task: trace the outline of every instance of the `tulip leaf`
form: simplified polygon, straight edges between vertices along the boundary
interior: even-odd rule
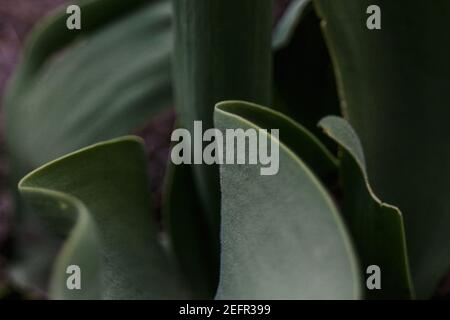
[[[302,150],[295,150],[283,141],[283,127],[279,127],[281,140],[273,136],[267,135],[271,142],[279,145],[279,172],[271,176],[260,175],[261,166],[248,164],[238,165],[227,164],[221,165],[222,213],[221,274],[217,298],[222,299],[352,299],[360,297],[360,277],[358,265],[349,236],[336,208],[327,192],[315,175],[296,152]],[[259,126],[248,119],[248,113],[260,107],[240,102],[225,102],[216,106],[215,115],[215,124],[223,133],[227,129],[259,129]],[[309,139],[300,129],[298,133],[293,139]],[[267,121],[265,129],[275,129]]]
[[[253,103],[236,101],[228,101],[218,106],[226,106],[226,111],[238,114],[255,125],[262,128],[284,128],[280,133],[280,140],[296,153],[300,155],[303,161],[320,177],[326,177],[333,173],[337,168],[337,160],[319,140],[304,127],[285,115],[272,109],[260,106]]]
[[[409,299],[414,295],[411,283],[404,228],[403,218],[399,209],[391,205],[381,202],[371,189],[367,172],[363,150],[358,137],[349,124],[342,118],[331,116],[322,120],[319,124],[327,135],[338,143],[342,149],[341,162],[342,179],[344,198],[343,211],[360,256],[362,267],[364,271],[370,266],[374,265],[380,268],[381,286],[379,290],[375,289],[366,291],[367,297],[374,299]]]
[[[359,136],[366,154],[367,168],[373,187],[382,199],[399,207],[403,213],[413,281],[418,298],[427,298],[432,296],[440,280],[447,272],[450,265],[450,158],[450,128],[448,124],[450,99],[449,79],[450,75],[449,57],[450,53],[450,2],[446,0],[422,1],[392,0],[314,0],[333,59],[344,114]],[[380,29],[369,29],[374,19],[380,19]],[[370,8],[376,4],[380,10],[380,16]]]
[[[134,137],[125,137],[94,145],[65,156],[49,163],[27,175],[19,184],[20,193],[55,228],[68,231],[68,237],[57,259],[51,286],[51,297],[57,299],[157,299],[182,298],[185,291],[173,264],[159,243],[157,229],[152,217],[146,167],[146,159],[142,143]],[[66,285],[67,275],[66,270],[69,265],[78,265],[81,269],[81,290],[69,290]]]

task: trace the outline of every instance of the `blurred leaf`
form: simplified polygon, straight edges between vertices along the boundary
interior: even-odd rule
[[[28,169],[33,168],[66,153],[94,142],[127,133],[144,123],[153,114],[164,108],[172,105],[170,55],[172,45],[171,28],[171,7],[168,1],[153,2],[142,10],[103,29],[77,44],[66,52],[39,68],[31,78],[23,76],[21,70],[11,88],[7,102],[7,135],[9,148],[22,168]],[[57,27],[64,28],[65,33],[73,32],[58,24],[46,22],[47,29],[37,31],[38,36],[31,37],[31,48],[25,53],[23,69],[32,69],[36,47],[41,47],[48,42],[47,33],[53,34]],[[103,10],[104,4],[94,12],[89,11],[92,15]],[[59,22],[60,18],[57,14],[53,19]]]
[[[349,124],[342,118],[331,116],[322,120],[319,124],[328,136],[337,142],[342,149],[341,164],[344,199],[344,206],[343,210],[361,259],[362,271],[366,270],[368,266],[375,265],[379,266],[381,271],[381,290],[366,290],[367,297],[379,299],[410,299],[413,294],[410,277],[402,213],[395,207],[380,201],[373,192],[369,183],[363,150],[358,137]]]
[[[450,115],[450,89],[449,85],[450,71],[450,2],[446,0],[425,1],[391,0],[339,0],[316,0],[315,4],[322,19],[322,23],[335,66],[343,111],[361,139],[366,155],[368,172],[374,189],[385,200],[400,207],[404,215],[412,276],[418,297],[430,297],[450,264],[450,154],[448,119]],[[369,5],[380,5],[382,29],[370,31],[364,25],[369,16],[366,12]]]
[[[19,187],[23,196],[52,223],[56,223],[58,228],[66,229],[68,223],[72,223],[73,227],[55,265],[51,295],[54,299],[83,299],[92,298],[115,299],[153,299],[182,298],[184,293],[173,267],[157,241],[157,230],[151,214],[144,149],[140,141],[132,137],[127,137],[101,143],[81,150],[54,161],[38,169],[27,176],[21,181]],[[66,286],[66,267],[73,264],[81,267],[81,290],[68,290]]]
[[[281,141],[269,135],[272,143],[280,143],[279,173],[272,176],[260,176],[260,165],[221,165],[222,214],[222,244],[221,277],[217,298],[224,299],[342,299],[360,298],[360,276],[352,245],[336,208],[324,187],[301,159],[301,154],[283,141],[284,126],[280,128]],[[240,102],[224,102],[216,106],[215,117],[216,126],[223,131],[227,129],[260,129],[246,116],[254,110],[258,113],[264,110],[256,110],[261,107]],[[290,141],[309,139],[300,129],[297,135]],[[316,141],[304,142],[314,144]]]
[[[193,132],[194,120],[201,120],[204,130],[213,126],[213,118],[214,106],[217,102],[228,99],[244,99],[268,105],[271,97],[271,68],[272,0],[233,0],[221,1],[199,0],[194,1],[174,0],[175,31],[174,78],[176,90],[176,104],[181,126]],[[219,187],[219,175],[217,166],[193,165],[196,185],[205,214],[210,240],[215,246],[214,255],[218,262],[219,250],[220,194]]]
[[[37,27],[28,40],[21,63],[9,89],[6,101],[6,134],[11,166],[11,178],[13,186],[25,173],[59,156],[96,142],[129,133],[163,108],[172,106],[171,72],[170,59],[172,47],[171,12],[170,1],[118,0],[81,1],[82,17],[82,31],[69,31],[65,24],[67,16],[64,9],[49,17]],[[51,238],[33,215],[22,203],[17,202],[15,222],[15,261],[12,273],[16,282],[24,286],[32,285],[43,289],[47,279],[49,263],[54,255],[57,241]],[[35,240],[30,243],[30,236]],[[41,253],[38,257],[35,252]]]
[[[181,269],[184,273],[194,295],[193,298],[200,299],[212,299],[215,293],[218,281],[215,268],[217,262],[212,255],[214,252],[214,244],[210,242],[206,223],[203,210],[195,188],[195,183],[191,167],[188,165],[175,165],[169,161],[169,167],[166,178],[163,202],[163,213],[164,225],[169,234],[172,247]]]
[[[58,10],[41,21],[32,31],[25,44],[23,51],[23,58],[15,74],[15,80],[12,86],[11,91],[18,93],[31,81],[42,66],[51,56],[59,50],[68,45],[81,35],[87,35],[92,33],[111,22],[124,16],[135,10],[147,2],[146,0],[129,0],[126,4],[121,0],[81,0],[77,4],[82,10],[82,30],[68,30],[66,26],[67,15],[65,7]]]
[[[302,18],[305,11],[310,10],[312,2],[311,0],[293,0],[287,7],[285,12],[275,27],[272,41],[272,45],[274,49],[278,50],[282,48],[287,45],[292,38],[299,23]]]

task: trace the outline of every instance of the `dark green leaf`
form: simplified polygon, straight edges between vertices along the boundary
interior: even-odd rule
[[[174,165],[171,161],[166,178],[165,189],[163,201],[163,213],[164,225],[169,235],[172,247],[181,269],[184,273],[193,293],[193,298],[200,299],[210,299],[214,297],[218,281],[215,268],[218,263],[215,256],[215,245],[210,240],[204,213],[198,196],[195,187],[195,182],[193,177],[192,168],[188,165]]]
[[[213,118],[214,106],[217,102],[228,99],[244,99],[268,105],[271,97],[271,45],[272,23],[272,0],[232,0],[222,1],[200,0],[192,1],[174,0],[175,26],[175,56],[174,61],[176,92],[176,105],[180,120],[180,125],[193,132],[194,121],[198,120],[202,121],[203,129],[213,127]],[[216,255],[218,257],[220,208],[219,175],[217,167],[197,165],[193,167],[195,180],[205,213],[210,235],[210,242],[216,245]]]
[[[448,121],[450,114],[450,90],[449,86],[450,70],[450,2],[446,0],[422,1],[392,0],[316,0],[315,4],[322,19],[325,34],[332,54],[344,112],[360,138],[366,154],[368,172],[375,191],[385,200],[398,206],[403,211],[413,280],[418,297],[430,297],[450,264],[450,158],[449,128]],[[369,16],[366,12],[369,5],[379,5],[381,10],[381,30],[369,30],[366,26],[366,21]]]
[[[409,299],[414,295],[411,283],[402,215],[398,208],[380,201],[373,192],[369,183],[363,150],[358,137],[349,124],[342,118],[330,116],[322,120],[319,125],[329,137],[336,141],[342,149],[341,160],[341,169],[344,198],[344,206],[343,210],[361,259],[362,270],[366,271],[367,267],[373,265],[380,267],[381,273],[381,290],[366,290],[367,297],[374,299]]]

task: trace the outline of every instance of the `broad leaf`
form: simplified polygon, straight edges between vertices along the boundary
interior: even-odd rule
[[[358,137],[349,124],[342,118],[330,116],[322,120],[319,125],[329,137],[336,141],[341,146],[341,170],[344,198],[344,205],[343,210],[361,259],[362,268],[363,272],[370,266],[375,265],[380,268],[381,290],[366,290],[367,297],[375,299],[407,299],[413,297],[413,291],[411,283],[402,215],[398,208],[382,202],[378,199],[372,190],[369,182],[363,150]]]
[[[450,2],[446,0],[420,1],[396,0],[316,0],[315,4],[322,19],[325,34],[332,54],[340,89],[343,111],[361,139],[366,155],[368,172],[374,188],[382,199],[401,208],[404,216],[412,276],[418,297],[430,297],[442,276],[446,273],[450,264],[450,159],[450,128],[448,124],[450,99],[449,79],[450,75]],[[381,10],[381,30],[369,30],[365,24],[370,15],[366,13],[369,5],[378,5]]]
[[[279,144],[279,173],[272,176],[260,176],[260,165],[221,165],[222,214],[222,240],[221,277],[217,298],[222,299],[352,299],[360,297],[360,277],[357,260],[347,232],[336,208],[326,190],[306,164],[301,159],[301,150],[297,150],[283,140],[284,127],[279,127],[281,140],[269,135],[270,142]],[[226,102],[218,105],[215,112],[215,124],[223,133],[227,129],[260,129],[248,116],[253,112],[261,113],[267,110],[257,106],[239,102]],[[303,144],[317,144],[300,130],[292,139],[304,140]],[[276,115],[272,114],[275,123],[280,124]],[[266,123],[265,129],[274,129],[270,124]],[[296,133],[292,130],[289,135]]]
[[[154,299],[183,298],[185,293],[174,267],[158,242],[157,229],[153,220],[149,198],[146,160],[143,147],[140,141],[131,136],[94,145],[54,161],[29,174],[20,182],[19,187],[22,194],[56,229],[69,231],[68,238],[59,255],[54,271],[51,296],[57,299],[97,298],[108,299]],[[68,276],[65,271],[69,265],[78,265],[81,269],[81,290],[68,290],[66,284]]]

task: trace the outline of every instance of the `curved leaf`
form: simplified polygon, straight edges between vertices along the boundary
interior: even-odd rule
[[[296,153],[276,137],[268,136],[272,143],[279,143],[279,173],[272,176],[260,176],[260,165],[221,165],[222,214],[222,244],[221,277],[217,298],[222,299],[343,299],[358,298],[360,294],[360,277],[356,260],[350,240],[336,208],[327,192],[315,176]],[[215,117],[216,126],[223,132],[227,129],[259,129],[257,125],[247,119],[246,114],[261,107],[238,102],[224,102],[216,106]],[[296,139],[307,139],[303,132],[299,131]],[[279,127],[280,135],[283,140],[283,127]],[[242,115],[240,109],[246,110]]]
[[[65,23],[67,16],[63,10],[46,19],[33,33],[27,43],[21,63],[8,91],[5,107],[6,140],[9,152],[13,185],[27,172],[53,159],[95,142],[130,133],[161,109],[172,105],[171,72],[170,59],[172,46],[171,7],[169,0],[157,1],[132,0],[126,2],[118,0],[81,1],[82,14],[82,31],[67,30]],[[50,238],[23,204],[16,203],[15,227],[16,261],[12,270],[15,280],[26,286],[32,285],[42,287],[46,281],[47,265],[51,260],[55,239]],[[28,240],[30,231],[36,240],[31,244]],[[43,259],[36,260],[35,251],[41,252]]]
[[[368,266],[375,265],[379,266],[381,271],[381,290],[366,290],[366,294],[370,298],[393,299],[407,299],[413,297],[413,291],[411,282],[402,214],[398,208],[382,202],[378,199],[372,190],[368,178],[363,150],[358,137],[349,124],[342,118],[330,116],[322,120],[319,124],[327,135],[338,143],[342,148],[341,169],[344,197],[344,206],[343,210],[346,217],[362,263],[362,270],[366,270]]]
[[[220,109],[223,105],[229,113],[238,114],[255,125],[261,128],[280,128],[284,129],[280,133],[280,139],[295,153],[301,155],[302,160],[320,177],[325,177],[333,173],[337,168],[337,160],[319,140],[304,127],[288,117],[281,113],[271,109],[257,105],[253,103],[237,101],[228,101],[217,105]]]
[[[62,249],[55,267],[51,293],[53,298],[59,299],[76,298],[131,299],[154,299],[181,298],[185,293],[173,266],[158,242],[156,226],[151,215],[146,168],[146,161],[143,146],[137,138],[126,137],[94,145],[49,163],[26,176],[19,184],[21,194],[50,222],[63,229],[73,224],[68,239]],[[71,263],[81,267],[81,290],[68,290],[66,286],[66,269]]]
[[[450,75],[450,34],[449,30],[450,2],[446,0],[423,1],[391,0],[316,0],[315,4],[322,19],[322,24],[333,59],[340,91],[343,111],[361,139],[366,155],[368,171],[374,188],[383,199],[400,207],[404,216],[412,275],[417,295],[423,298],[431,296],[441,278],[447,271],[450,264],[450,159],[450,128],[448,124],[450,99],[449,79]],[[376,3],[381,9],[381,30],[368,30],[364,24],[368,18],[367,7]]]

